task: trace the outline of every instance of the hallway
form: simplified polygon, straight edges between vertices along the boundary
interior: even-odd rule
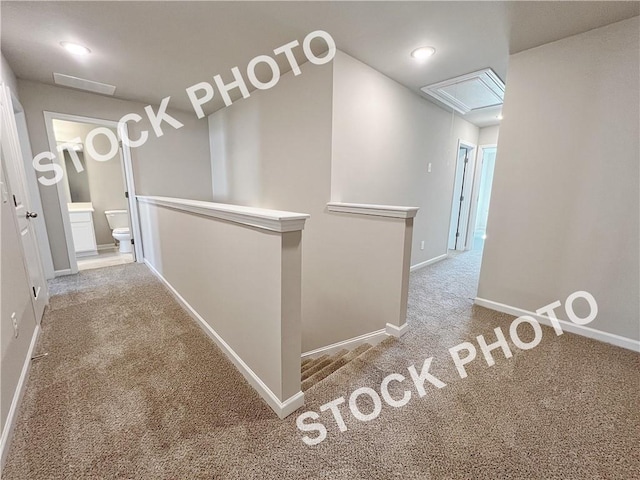
[[[306,406],[284,420],[278,418],[144,265],[134,264],[91,270],[51,281],[51,304],[43,320],[43,332],[36,354],[50,354],[34,361],[3,478],[9,479],[94,478],[339,479],[544,478],[633,478],[639,467],[640,420],[637,409],[639,378],[628,374],[640,366],[635,353],[569,334],[558,337],[545,326],[541,344],[529,352],[514,348],[511,360],[495,350],[496,365],[489,368],[480,355],[468,366],[469,378],[460,380],[446,350],[481,333],[490,341],[495,326],[507,330],[512,317],[472,305],[480,262],[480,250],[459,254],[411,274],[408,333],[400,339],[389,338],[305,392]],[[326,440],[313,448],[302,443],[295,417],[364,386],[377,389],[385,375],[399,373],[433,355],[432,374],[448,383],[444,389],[427,388],[427,395],[420,399],[414,390],[412,400],[403,408],[384,407],[379,417],[371,422],[357,421],[342,405],[347,431],[341,433],[327,411],[320,417],[328,432]],[[412,387],[410,379],[402,385]]]

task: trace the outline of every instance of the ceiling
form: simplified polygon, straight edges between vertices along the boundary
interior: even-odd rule
[[[440,2],[110,2],[20,2],[2,1],[1,48],[17,77],[52,84],[54,72],[80,77],[117,86],[116,97],[158,105],[163,97],[171,96],[170,107],[193,112],[184,89],[198,82],[209,81],[218,73],[229,82],[231,67],[238,66],[242,71],[252,58],[296,39],[301,43],[307,33],[320,29],[331,33],[339,49],[364,62],[426,98],[420,87],[466,73],[490,67],[506,82],[508,55],[640,14],[640,2],[486,2],[482,1]],[[500,109],[470,112],[465,117],[480,127],[495,124]],[[91,48],[92,54],[85,57],[72,56],[59,46],[60,41],[76,42]],[[438,52],[425,63],[417,63],[409,54],[415,47],[433,45]],[[224,106],[218,95],[205,109],[208,114]],[[289,69],[286,59],[277,57],[283,73]]]

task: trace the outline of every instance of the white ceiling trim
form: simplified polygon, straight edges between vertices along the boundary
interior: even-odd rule
[[[505,87],[504,83],[492,69],[487,68],[420,88],[423,92],[435,98],[463,115],[475,110],[503,105]]]

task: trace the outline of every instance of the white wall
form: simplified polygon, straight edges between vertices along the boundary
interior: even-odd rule
[[[300,392],[300,387],[301,245],[301,231],[278,233],[139,201],[141,224],[145,259],[179,294],[200,316],[230,348],[232,358],[238,357],[251,369],[250,378],[257,376],[282,403]],[[249,371],[240,369],[245,375]]]
[[[27,276],[23,261],[23,252],[20,235],[13,217],[13,204],[8,201],[2,201],[1,226],[1,238],[2,250],[0,263],[1,267],[0,275],[1,291],[1,317],[2,321],[0,327],[1,349],[1,376],[0,421],[3,431],[6,425],[11,404],[17,391],[23,366],[27,358],[30,344],[36,325],[34,313],[31,302],[30,288],[31,283]],[[19,336],[15,338],[11,317],[15,313],[19,326]]]
[[[169,110],[167,111],[185,125],[177,131],[169,126],[163,129],[165,133],[161,138],[156,138],[147,120],[136,124],[130,123],[130,135],[132,139],[137,139],[141,130],[149,130],[149,140],[142,146],[131,150],[133,170],[138,194],[171,196],[202,200],[211,200],[211,176],[207,122],[198,120],[193,114]],[[44,123],[43,111],[78,115],[114,121],[118,121],[125,114],[135,112],[145,118],[144,104],[19,79],[18,84],[21,102],[25,110],[33,155],[50,149]],[[56,187],[39,185],[55,269],[62,270],[69,268],[68,256]]]
[[[498,124],[493,126],[484,127],[479,129],[478,145],[494,145],[498,143],[499,131],[500,127]]]
[[[332,192],[332,201],[417,206],[420,210],[415,220],[411,264],[415,265],[447,253],[447,245],[457,153],[456,149],[458,138],[473,144],[478,144],[478,128],[422,98],[415,93],[354,58],[339,51],[334,61]],[[420,241],[425,241],[425,250],[420,249]],[[428,163],[432,163],[432,172],[428,174]]]
[[[252,93],[251,97],[240,101],[209,116],[215,201],[307,213],[311,215],[303,234],[303,308],[302,349],[307,351],[384,328],[387,322],[398,321],[402,304],[404,239],[407,232],[406,220],[328,213],[325,205],[330,201],[333,69],[331,64],[319,67],[307,63],[302,66],[302,74],[296,77],[291,73],[284,75],[277,86],[269,90]]]
[[[514,55],[510,59],[503,121],[501,126],[489,220],[478,294],[482,298],[532,311],[556,300],[564,301],[573,291],[585,290],[594,295],[599,305],[599,315],[588,327],[636,340],[640,339],[639,226],[640,129],[639,66],[640,25],[637,17]]]
[[[6,60],[4,54],[0,54],[1,59],[0,62],[0,71],[1,81],[5,83],[16,96],[18,92],[17,84],[17,80],[12,69]]]
[[[36,327],[35,316],[31,301],[31,282],[28,278],[23,261],[23,252],[20,233],[14,218],[14,208],[9,195],[6,201],[0,200],[1,213],[0,234],[1,255],[0,262],[0,363],[1,367],[0,378],[0,425],[3,431],[3,439],[9,439],[4,429],[10,426],[8,417],[13,399],[18,392],[22,370],[29,355],[29,349]],[[15,88],[15,76],[2,55],[2,82],[7,84],[11,88]],[[14,330],[11,318],[14,312],[18,321],[19,329],[17,339],[14,335]],[[4,462],[8,449],[8,443],[2,442],[2,462]],[[4,172],[1,176],[2,190],[6,189],[7,195],[11,193],[5,182]],[[3,162],[10,160],[3,157]]]

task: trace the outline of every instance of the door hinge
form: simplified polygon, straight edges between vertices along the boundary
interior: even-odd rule
[[[32,286],[32,287],[34,298],[37,298],[37,294],[36,291],[35,286]]]
[[[131,242],[132,246],[134,244],[134,240],[132,237]]]
[[[14,204],[15,208],[16,207],[18,206],[16,196],[14,195],[12,195]]]
[[[129,195],[128,191],[125,191],[125,198],[129,199],[127,198],[129,198]]]
[[[460,233],[458,232],[456,232],[456,237],[459,237],[460,235]]]
[[[464,196],[461,196],[460,198],[460,202],[463,202],[464,200]]]

